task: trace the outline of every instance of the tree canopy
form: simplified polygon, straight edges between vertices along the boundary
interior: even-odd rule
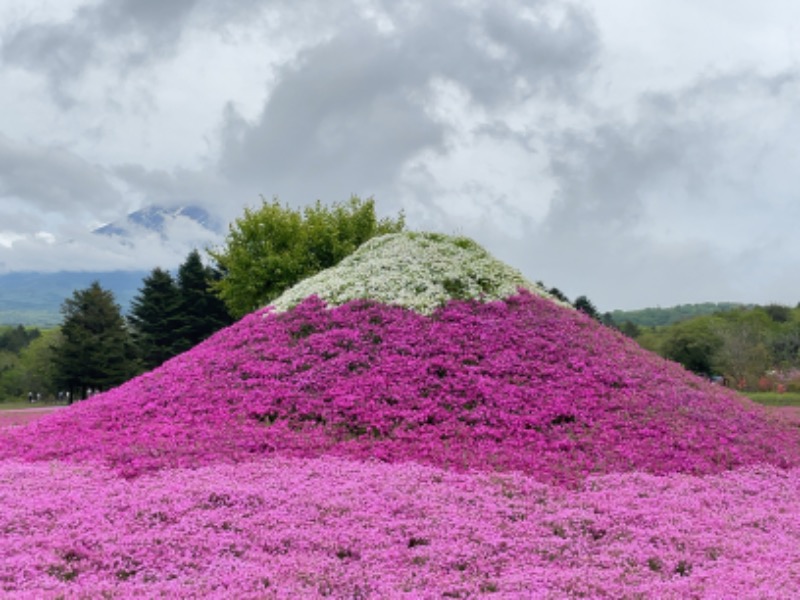
[[[402,212],[395,218],[377,219],[374,199],[363,200],[355,195],[346,203],[335,203],[329,207],[319,202],[302,210],[283,205],[276,199],[271,202],[263,201],[261,207],[254,210],[246,209],[245,214],[231,225],[223,247],[209,252],[217,264],[221,278],[212,285],[232,315],[239,317],[267,304],[296,283],[322,270],[333,266],[374,236],[403,231],[405,224]]]
[[[641,327],[632,334],[639,344],[685,366],[689,370],[702,375],[723,377],[730,385],[749,390],[759,389],[763,391],[779,388],[800,392],[800,307],[793,308],[775,303],[764,306],[749,306],[726,304],[724,309],[710,315],[696,316],[670,325],[655,327]]]
[[[186,351],[207,338],[220,329],[232,323],[232,318],[221,299],[214,294],[211,287],[219,278],[217,273],[211,268],[203,265],[199,253],[194,249],[178,269],[178,311],[177,326],[174,332],[176,353]]]
[[[74,398],[76,393],[85,394],[87,388],[104,390],[122,383],[136,373],[135,353],[131,338],[124,320],[111,292],[103,289],[96,280],[88,288],[75,291],[62,305],[61,343],[54,348],[55,380],[59,388],[70,391]]]
[[[40,336],[41,332],[36,328],[29,329],[20,324],[19,326],[4,328],[0,333],[0,350],[3,350],[18,354],[22,350],[34,340]]]
[[[61,342],[60,332],[57,328],[42,332],[38,330],[28,331],[28,336],[32,341],[16,352],[0,349],[0,401],[23,398],[28,392],[53,395],[56,390],[53,380],[54,374],[53,347]]]
[[[220,277],[215,270],[203,264],[199,252],[193,250],[179,267],[176,281],[170,273],[157,267],[144,279],[138,295],[132,301],[128,319],[139,356],[141,367],[146,370],[155,368],[170,358],[189,349],[215,332],[231,323],[232,319],[224,304],[211,290],[211,284]]]
[[[698,374],[710,376],[715,374],[717,366],[717,356],[723,344],[720,334],[721,320],[707,315],[678,323],[670,327],[661,348],[663,356],[680,363],[690,370]]]
[[[180,297],[178,287],[169,272],[156,267],[143,281],[142,286],[137,296],[132,300],[128,320],[138,351],[142,367],[149,370],[161,364],[166,360],[177,354],[175,333],[179,323]]]

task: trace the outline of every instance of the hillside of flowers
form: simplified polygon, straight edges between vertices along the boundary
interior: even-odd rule
[[[129,477],[168,467],[193,467],[279,455],[314,457],[325,455],[396,462],[415,461],[444,468],[518,470],[547,483],[578,484],[589,474],[633,471],[704,474],[760,463],[786,467],[800,464],[796,431],[724,389],[702,381],[585,316],[524,291],[506,300],[488,303],[455,300],[429,317],[404,308],[359,300],[331,309],[314,296],[288,313],[257,312],[161,367],[97,398],[0,436],[0,457],[102,463]]]
[[[450,277],[431,256],[431,245],[476,249],[458,238],[421,236],[386,273],[413,273],[393,298],[360,299],[363,290],[387,290],[367,251],[294,306],[271,306],[250,315],[186,353],[120,387],[26,425],[0,429],[0,587],[3,597],[402,598],[785,598],[800,586],[800,436],[797,425],[642,349],[625,337],[523,285],[493,300],[487,292],[502,290],[502,278],[487,284],[477,259]],[[441,291],[416,304],[403,301],[410,285]],[[402,238],[378,239],[372,251],[382,257],[381,243],[405,243]],[[343,284],[338,300],[322,300],[336,282]]]

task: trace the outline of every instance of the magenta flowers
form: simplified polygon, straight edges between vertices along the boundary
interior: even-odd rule
[[[365,300],[330,309],[313,296],[288,313],[256,312],[156,370],[104,394],[26,426],[0,430],[0,479],[4,510],[0,520],[0,584],[5,595],[68,597],[134,596],[271,598],[308,597],[597,597],[782,597],[800,586],[800,513],[793,508],[800,486],[800,438],[796,428],[730,391],[703,381],[576,312],[521,290],[517,296],[498,302],[452,301],[429,316]]]
[[[192,470],[171,470],[126,481],[103,469],[68,465],[0,463],[3,489],[13,485],[15,494],[4,493],[0,522],[0,587],[3,597],[48,598],[64,597],[360,598],[570,598],[786,598],[794,596],[800,576],[800,523],[793,507],[800,490],[800,475],[762,467],[707,477],[624,474],[594,478],[583,492],[569,492],[517,474],[460,474],[410,463],[393,465],[328,458],[315,459],[277,459]]]
[[[61,459],[104,463],[129,476],[166,467],[200,466],[277,455],[313,457],[327,454],[392,462],[415,461],[446,468],[500,471],[519,470],[543,482],[578,484],[589,474],[629,472],[710,474],[745,465],[766,463],[786,467],[800,464],[796,431],[734,394],[695,377],[576,312],[524,292],[508,301],[491,303],[452,302],[429,318],[407,310],[359,300],[330,310],[313,298],[286,314],[255,313],[155,371],[70,410],[44,418],[24,430],[6,432],[0,440],[0,456],[36,460]]]
[[[577,313],[525,292],[507,301],[488,304],[453,302],[429,318],[404,309],[360,301],[329,310],[313,297],[293,311],[282,315],[254,314],[164,366],[98,398],[3,436],[0,456],[36,460],[61,459],[104,463],[129,476],[166,467],[200,466],[277,455],[313,457],[328,454],[393,462],[414,461],[452,469],[519,470],[543,482],[577,484],[590,474],[634,471],[706,474],[761,462],[786,467],[800,464],[796,432],[733,393],[707,383],[640,349],[636,344]]]

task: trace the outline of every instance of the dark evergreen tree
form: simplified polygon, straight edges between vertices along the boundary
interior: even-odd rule
[[[122,383],[135,374],[137,369],[133,344],[124,320],[111,292],[103,289],[96,280],[88,288],[75,291],[72,296],[64,301],[61,308],[63,319],[61,326],[62,340],[54,349],[53,359],[56,367],[56,383],[60,389],[69,390],[72,398],[85,397],[87,389],[106,390]]]
[[[41,332],[35,328],[28,330],[21,324],[13,328],[9,328],[0,334],[0,350],[6,350],[14,354],[18,354],[35,339],[40,336]]]
[[[629,320],[626,320],[621,324],[619,328],[622,333],[627,336],[634,339],[638,337],[641,333],[641,328],[637,325]]]
[[[603,321],[602,320],[601,316],[592,302],[584,294],[574,300],[573,306],[578,310],[582,312],[599,321]]]
[[[180,311],[181,301],[179,289],[169,272],[156,267],[144,280],[138,294],[132,301],[128,320],[142,366],[146,370],[153,369],[180,352],[179,347],[176,343],[176,333],[181,325]]]
[[[568,297],[559,289],[554,286],[547,291],[555,298],[564,302],[569,303]]]
[[[767,314],[771,320],[777,323],[785,323],[791,321],[791,309],[787,306],[773,303],[763,307],[763,309]]]
[[[210,268],[203,265],[199,253],[195,250],[190,253],[178,272],[179,305],[180,313],[175,337],[178,351],[182,352],[191,348],[222,328],[232,323],[232,319],[223,301],[211,291],[211,282],[218,279],[218,275]]]
[[[601,315],[599,319],[601,323],[610,328],[615,329],[619,329],[619,328],[613,317],[612,313],[607,311]]]

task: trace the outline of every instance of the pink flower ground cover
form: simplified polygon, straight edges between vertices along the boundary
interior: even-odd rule
[[[590,478],[582,492],[546,485],[520,474],[460,473],[408,463],[394,465],[327,457],[318,459],[274,458],[253,463],[167,470],[128,481],[103,468],[64,464],[6,462],[0,465],[3,510],[0,514],[0,587],[4,598],[188,597],[201,598],[463,598],[486,596],[501,598],[793,598],[800,580],[800,517],[794,506],[800,490],[800,472],[769,467],[746,468],[714,476],[621,474]]]
[[[255,313],[158,369],[113,390],[24,426],[0,430],[0,588],[7,597],[429,598],[490,596],[501,598],[788,598],[800,587],[800,512],[795,508],[800,486],[800,438],[796,425],[644,351],[634,343],[575,312],[524,292],[506,301],[488,304],[452,302],[429,318],[401,308],[360,301],[329,310],[313,297],[288,314]]]
[[[588,474],[627,472],[712,474],[740,466],[765,463],[785,467],[800,465],[797,428],[723,388],[707,383],[577,312],[524,292],[502,303],[453,302],[429,318],[398,307],[358,301],[329,311],[315,298],[286,314],[255,313],[154,371],[69,410],[50,415],[24,429],[7,431],[0,436],[0,458],[102,462],[129,477],[166,467],[192,467],[277,455],[312,457],[330,455],[397,462],[414,461],[454,469],[520,470],[543,482],[577,484]]]

